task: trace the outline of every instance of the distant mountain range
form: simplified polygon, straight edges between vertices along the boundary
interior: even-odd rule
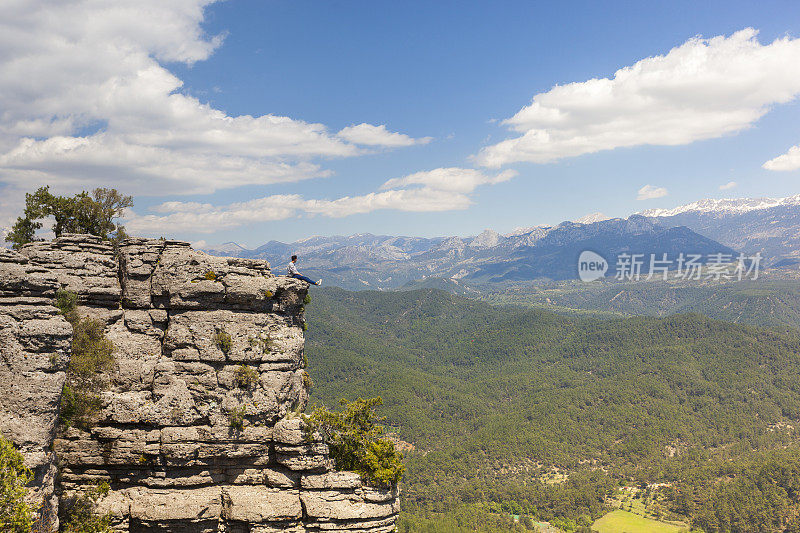
[[[733,215],[770,209],[777,207],[795,207],[800,206],[800,194],[783,198],[751,198],[729,199],[705,199],[671,209],[651,209],[637,213],[649,217],[669,217],[687,213],[698,213],[722,215]]]
[[[300,255],[300,270],[348,289],[389,289],[426,286],[431,278],[447,279],[450,286],[462,284],[464,294],[470,291],[469,285],[542,279],[560,280],[576,278],[577,259],[582,250],[593,250],[609,261],[608,275],[614,275],[617,255],[621,253],[665,254],[674,259],[680,252],[706,255],[714,253],[762,252],[764,266],[793,267],[800,263],[800,194],[786,198],[724,199],[706,199],[672,209],[652,209],[623,218],[610,219],[601,213],[594,213],[574,222],[564,222],[556,226],[537,226],[517,229],[507,234],[488,229],[476,236],[429,238],[364,234],[325,237],[317,236],[290,243],[271,241],[253,250],[232,242],[205,248],[209,254],[268,259],[276,271],[282,271],[292,254]]]
[[[685,227],[674,227],[655,218],[633,215],[627,219],[616,218],[587,223],[565,222],[554,227],[541,226],[523,229],[504,235],[492,230],[486,230],[477,236],[424,238],[360,234],[348,236],[312,237],[289,244],[271,241],[251,251],[231,242],[204,249],[210,254],[267,259],[276,271],[281,272],[292,254],[300,256],[299,270],[313,277],[323,277],[327,283],[351,289],[394,289],[435,277],[449,279],[456,283],[474,284],[525,281],[537,279],[576,279],[578,258],[582,251],[591,250],[603,256],[609,263],[608,275],[614,275],[617,255],[621,253],[652,254],[665,254],[674,259],[681,253],[696,253],[705,256],[715,253],[734,254],[734,250]]]
[[[685,226],[698,233],[732,248],[748,253],[760,252],[766,259],[766,264],[775,267],[793,266],[800,263],[800,194],[784,198],[726,199],[706,199],[672,209],[655,209],[644,211],[638,214],[653,219],[666,226]]]

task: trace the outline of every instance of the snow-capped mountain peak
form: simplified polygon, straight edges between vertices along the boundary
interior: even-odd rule
[[[532,232],[539,231],[546,229],[550,229],[552,226],[548,226],[538,225],[540,226],[522,227],[518,227],[507,233],[501,236],[508,238],[516,237],[528,234]]]
[[[490,248],[498,245],[504,238],[497,232],[490,229],[486,229],[472,240],[469,245],[471,248]]]
[[[607,220],[611,218],[600,212],[594,212],[596,213],[591,213],[584,216],[574,221],[574,222],[582,224],[590,224]]]
[[[652,217],[667,217],[690,212],[696,212],[726,214],[739,214],[755,210],[759,210],[788,205],[800,205],[800,194],[782,198],[747,198],[725,199],[704,199],[671,209],[651,209],[636,213],[643,216]]]

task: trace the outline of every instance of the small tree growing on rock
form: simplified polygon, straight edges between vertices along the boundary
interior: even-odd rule
[[[81,493],[75,496],[68,502],[66,510],[67,522],[63,529],[64,533],[113,533],[110,525],[111,517],[110,513],[103,515],[97,514],[97,503],[99,499],[108,495],[110,488],[107,482],[101,483],[84,487]]]
[[[228,415],[229,422],[229,426],[233,429],[240,431],[244,429],[245,423],[245,417],[247,413],[247,405],[240,405],[242,406],[235,407],[231,409]]]
[[[90,193],[84,191],[71,197],[53,195],[47,186],[26,194],[26,204],[23,216],[19,217],[6,237],[6,241],[11,242],[16,250],[25,244],[36,240],[36,231],[42,228],[42,219],[51,215],[56,220],[52,228],[57,238],[63,233],[86,233],[106,239],[113,238],[116,242],[126,236],[123,226],[114,221],[123,214],[125,209],[133,206],[133,198],[119,193],[116,189],[96,188]]]
[[[223,353],[223,354],[228,355],[232,349],[233,343],[231,335],[221,328],[217,328],[214,335],[212,339],[214,343]]]
[[[250,389],[259,383],[260,379],[259,373],[253,368],[245,364],[239,364],[236,369],[235,374],[235,382],[236,386],[245,389]]]
[[[334,412],[322,407],[314,409],[311,415],[302,417],[306,424],[306,438],[310,439],[314,432],[319,432],[328,445],[337,469],[356,472],[366,480],[381,485],[397,485],[405,471],[401,453],[397,451],[393,442],[383,437],[385,428],[375,423],[381,420],[375,417],[374,408],[382,404],[382,398],[360,399],[351,402],[343,399],[339,403],[344,407],[343,411]]]
[[[11,533],[25,533],[30,532],[34,521],[33,512],[23,499],[27,491],[26,486],[32,477],[31,472],[24,464],[22,455],[15,449],[11,442],[0,435],[0,531]]]
[[[78,297],[76,293],[65,289],[59,289],[56,293],[56,306],[62,315],[71,323],[77,320],[76,312]]]
[[[112,370],[114,365],[113,344],[104,334],[104,324],[99,320],[88,317],[79,317],[77,309],[77,295],[71,291],[59,290],[56,297],[56,305],[73,327],[72,350],[61,400],[61,420],[67,426],[74,425],[86,429],[90,427],[100,411],[101,403],[97,392],[103,385],[102,373]]]

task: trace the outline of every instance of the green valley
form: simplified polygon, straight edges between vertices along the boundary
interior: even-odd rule
[[[723,283],[709,280],[657,280],[624,282],[608,279],[587,284],[579,281],[545,282],[509,285],[502,287],[481,286],[480,296],[464,292],[468,296],[499,305],[513,305],[550,310],[562,313],[588,313],[596,316],[613,315],[623,316],[642,315],[664,316],[677,313],[698,313],[717,319],[738,323],[781,328],[800,328],[800,282],[786,272],[769,272],[759,279]]]
[[[489,531],[533,530],[535,521],[547,521],[568,531],[590,531],[593,522],[611,510],[612,499],[621,486],[638,487],[655,516],[705,525],[706,531],[746,531],[735,526],[743,513],[774,531],[795,523],[800,504],[800,474],[796,475],[795,447],[800,404],[800,334],[716,321],[697,314],[656,317],[606,318],[564,315],[538,309],[495,306],[432,289],[402,292],[352,292],[331,288],[317,291],[306,311],[309,323],[307,352],[317,400],[334,407],[340,398],[383,397],[387,428],[414,447],[408,454],[400,531]],[[747,479],[766,496],[746,508],[720,504],[733,497]],[[774,470],[784,473],[783,477],[768,474]]]

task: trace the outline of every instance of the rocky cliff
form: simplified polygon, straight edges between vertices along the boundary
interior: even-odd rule
[[[36,475],[30,497],[55,526],[60,502],[88,484],[106,480],[112,489],[100,503],[100,511],[111,511],[116,531],[222,532],[323,531],[392,532],[399,508],[397,491],[366,486],[357,474],[334,471],[325,443],[304,440],[299,415],[308,399],[303,338],[305,283],[272,274],[266,261],[209,256],[177,241],[128,239],[116,253],[110,245],[88,235],[67,235],[53,241],[28,244],[18,252],[0,249],[0,432],[17,444]],[[102,390],[99,420],[87,431],[59,426],[59,405],[69,359],[72,327],[53,305],[58,288],[78,293],[80,314],[102,320],[106,336],[113,342],[115,363]]]

